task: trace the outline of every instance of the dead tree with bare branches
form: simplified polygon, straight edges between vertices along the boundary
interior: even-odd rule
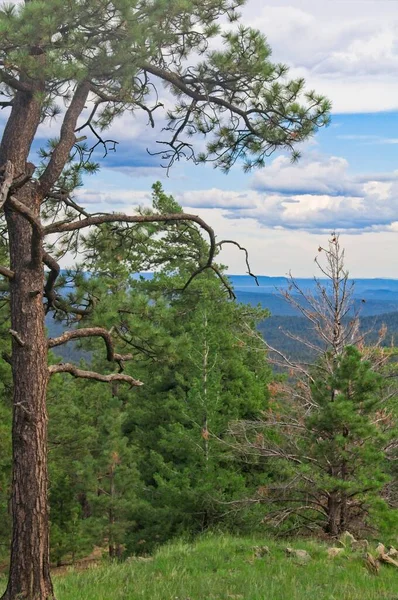
[[[265,504],[267,508],[265,520],[284,531],[305,528],[312,531],[320,528],[334,537],[348,528],[363,529],[375,520],[376,507],[388,510],[388,503],[383,502],[382,493],[389,478],[389,460],[394,451],[397,433],[393,410],[398,391],[389,363],[394,353],[394,349],[382,347],[385,330],[380,331],[378,343],[367,347],[365,335],[360,333],[359,311],[354,306],[353,291],[344,262],[344,253],[337,235],[333,233],[326,248],[320,247],[315,261],[322,275],[322,279],[315,278],[315,293],[304,291],[290,274],[287,290],[282,291],[284,298],[312,324],[312,334],[307,337],[284,333],[316,353],[314,363],[297,362],[263,340],[272,362],[288,371],[288,377],[271,384],[270,392],[273,399],[261,420],[233,423],[230,428],[232,447],[244,460],[264,460],[279,476],[261,488],[250,502]]]

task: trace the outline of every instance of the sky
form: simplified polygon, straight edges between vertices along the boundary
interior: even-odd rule
[[[302,159],[293,166],[287,155],[274,155],[262,169],[246,174],[237,165],[227,176],[209,166],[196,166],[186,162],[177,163],[167,175],[145,148],[156,150],[155,142],[160,136],[159,129],[150,130],[143,115],[127,115],[114,124],[109,135],[119,141],[118,150],[103,161],[100,173],[86,181],[78,197],[91,211],[108,210],[130,212],[139,204],[149,203],[151,186],[156,179],[161,181],[166,192],[173,194],[185,210],[205,218],[220,238],[233,238],[248,249],[252,268],[256,274],[276,276],[292,271],[298,278],[314,275],[314,259],[319,245],[325,245],[331,231],[338,231],[346,251],[346,262],[351,274],[356,277],[398,277],[398,0],[248,0],[242,11],[242,23],[258,28],[267,36],[275,62],[283,62],[290,67],[289,77],[305,77],[307,88],[329,97],[333,106],[331,125],[301,146]],[[245,273],[244,256],[235,248],[226,246],[220,258],[232,274]],[[54,135],[54,126],[47,126],[42,135]]]

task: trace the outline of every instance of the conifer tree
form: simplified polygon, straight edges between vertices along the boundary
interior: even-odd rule
[[[1,229],[8,238],[9,261],[1,266],[0,273],[9,283],[11,316],[13,393],[13,531],[9,580],[4,599],[48,600],[54,597],[48,560],[47,421],[46,394],[49,377],[58,372],[103,381],[123,381],[136,386],[139,382],[132,374],[84,372],[69,364],[48,366],[47,349],[72,337],[95,335],[103,338],[110,363],[124,358],[115,353],[111,336],[104,330],[71,332],[49,344],[45,336],[44,309],[83,317],[92,306],[92,298],[75,296],[80,303],[71,305],[55,288],[60,269],[58,259],[68,250],[78,249],[82,229],[115,222],[126,237],[126,246],[134,242],[131,224],[161,222],[196,222],[208,232],[212,241],[210,253],[201,270],[211,265],[214,252],[214,232],[196,215],[90,214],[72,196],[83,172],[95,172],[94,156],[96,148],[108,153],[117,143],[101,132],[122,114],[144,111],[152,125],[159,107],[157,91],[164,85],[175,95],[175,107],[167,114],[169,137],[160,151],[168,165],[184,157],[196,162],[210,160],[226,172],[236,161],[242,161],[245,167],[262,166],[269,155],[277,149],[288,149],[297,158],[296,144],[304,140],[327,121],[328,101],[312,92],[304,93],[304,81],[286,79],[286,67],[271,63],[269,47],[261,33],[244,27],[222,33],[224,49],[211,51],[208,40],[220,32],[219,20],[222,16],[234,21],[242,0],[152,0],[46,0],[26,0],[17,4],[2,2],[0,16],[0,76],[1,108],[9,110],[0,145],[0,205],[5,210]],[[40,126],[44,121],[58,117],[58,134],[42,151],[40,165],[29,162],[40,137]],[[193,138],[204,133],[209,142],[204,153],[196,153]]]
[[[383,527],[383,523],[397,522],[398,514],[383,498],[382,492],[390,479],[391,467],[389,460],[393,455],[397,433],[394,411],[397,391],[393,378],[395,349],[381,346],[385,330],[381,329],[378,342],[368,347],[366,335],[360,332],[359,315],[353,301],[353,287],[350,283],[338,235],[333,234],[326,248],[318,248],[325,258],[324,263],[316,259],[324,279],[316,279],[316,293],[304,292],[292,276],[284,295],[312,324],[309,336],[287,334],[318,354],[313,363],[294,361],[287,355],[264,343],[277,365],[288,369],[288,378],[270,384],[270,407],[258,421],[239,421],[231,426],[232,444],[238,453],[268,466],[263,483],[249,503],[264,504],[267,508],[265,520],[282,530],[289,528],[315,530],[321,528],[333,537],[347,530],[365,531],[369,527]],[[273,478],[267,478],[272,469],[275,474]]]

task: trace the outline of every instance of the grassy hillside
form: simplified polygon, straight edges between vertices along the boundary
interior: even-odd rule
[[[345,553],[334,559],[327,558],[327,546],[310,541],[280,542],[268,542],[269,553],[257,559],[255,547],[264,545],[264,540],[234,538],[225,536],[207,536],[193,543],[177,543],[161,548],[153,559],[131,560],[123,564],[100,565],[83,572],[71,572],[55,577],[57,600],[272,600],[306,600],[314,598],[318,600],[398,600],[398,568],[383,566],[378,576],[372,575],[366,570],[361,552],[357,554]],[[308,550],[311,560],[307,563],[302,563],[296,559],[287,557],[285,551],[286,546]]]

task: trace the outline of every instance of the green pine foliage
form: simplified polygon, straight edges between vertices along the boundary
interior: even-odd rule
[[[140,469],[145,485],[144,499],[148,508],[137,513],[136,526],[131,530],[130,549],[146,551],[155,544],[185,532],[194,533],[216,526],[242,527],[242,520],[225,520],[225,514],[229,512],[227,503],[247,492],[247,486],[251,486],[251,469],[245,474],[232,458],[230,448],[225,436],[229,421],[241,418],[252,418],[267,406],[268,386],[272,374],[260,355],[252,345],[244,327],[248,319],[254,320],[265,316],[230,302],[215,276],[204,276],[197,280],[186,294],[170,302],[167,319],[162,319],[176,351],[174,360],[158,361],[153,364],[153,374],[139,393],[137,405],[132,405],[129,435],[136,440],[141,452]],[[150,285],[159,286],[158,277]]]

